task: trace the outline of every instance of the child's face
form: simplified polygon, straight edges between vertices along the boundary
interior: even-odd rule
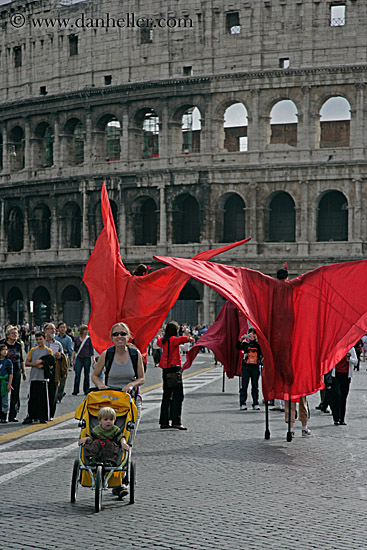
[[[115,419],[111,418],[101,418],[99,422],[103,429],[108,430],[110,430],[113,426],[115,422]]]
[[[0,352],[0,356],[1,358],[5,358],[7,356],[8,352],[8,348],[6,347],[7,348],[3,348]]]

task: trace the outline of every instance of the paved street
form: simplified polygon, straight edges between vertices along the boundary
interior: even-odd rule
[[[78,428],[75,421],[69,419],[15,439],[13,430],[23,433],[24,426],[1,426],[0,437],[13,438],[0,445],[0,487],[3,503],[1,545],[2,550],[34,549],[38,550],[96,548],[102,550],[111,548],[169,550],[266,550],[316,549],[341,550],[365,549],[365,511],[367,500],[365,445],[367,438],[366,418],[367,392],[367,362],[354,376],[347,406],[347,426],[334,427],[331,416],[315,411],[318,395],[310,397],[312,437],[302,438],[299,424],[293,443],[285,442],[286,427],[282,412],[271,412],[271,440],[264,441],[264,412],[240,412],[238,405],[238,379],[226,382],[226,392],[222,393],[221,368],[206,369],[213,364],[210,354],[200,354],[195,369],[187,371],[185,398],[183,419],[190,431],[160,430],[158,425],[159,391],[160,370],[148,366],[147,387],[154,387],[144,395],[144,412],[134,449],[137,472],[136,503],[120,502],[109,492],[104,492],[102,513],[94,514],[92,490],[80,487],[76,504],[71,504],[69,499],[72,465],[77,453]],[[64,419],[82,399],[68,396],[57,411]]]

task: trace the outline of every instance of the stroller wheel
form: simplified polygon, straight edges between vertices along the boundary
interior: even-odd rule
[[[95,512],[98,512],[97,513],[101,511],[102,503],[103,476],[102,467],[101,465],[97,467],[95,481]]]
[[[71,503],[75,503],[76,501],[78,489],[79,475],[80,470],[79,461],[78,459],[75,459],[73,467],[72,477],[71,488]]]
[[[136,473],[136,467],[135,462],[131,462],[130,471],[130,504],[134,504],[135,500],[135,493]]]

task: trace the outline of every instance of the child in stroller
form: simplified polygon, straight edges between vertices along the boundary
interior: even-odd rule
[[[98,413],[98,425],[92,429],[90,435],[79,439],[78,445],[84,446],[84,456],[90,461],[100,461],[112,466],[116,466],[120,447],[124,450],[130,451],[131,447],[126,442],[125,436],[121,431],[119,427],[115,425],[116,417],[116,413],[114,409],[110,407],[102,407]]]

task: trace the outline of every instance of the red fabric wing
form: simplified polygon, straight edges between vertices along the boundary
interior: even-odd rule
[[[125,322],[129,327],[137,347],[143,352],[158,331],[171,308],[177,300],[182,289],[190,277],[170,267],[166,267],[142,277],[133,276],[127,271],[122,262],[119,249],[119,244],[105,184],[103,184],[101,200],[103,223],[104,227],[98,239],[85,269],[83,279],[89,291],[91,303],[91,314],[89,322],[89,330],[94,348],[100,353],[111,345],[110,336],[110,330],[113,324],[120,321]],[[245,243],[251,239],[246,239],[220,248],[201,252],[195,258],[207,260],[219,254]]]
[[[186,357],[186,361],[183,366],[183,370],[189,368],[202,347],[206,347],[213,351],[219,362],[223,364],[226,373],[229,379],[241,374],[242,362],[242,352],[236,349],[236,344],[242,335],[248,331],[248,322],[244,315],[230,302],[226,302],[221,309],[215,321],[203,335],[199,339],[195,345],[190,349]]]
[[[290,281],[278,281],[253,270],[185,259],[156,257],[160,261],[168,264],[207,284],[226,298],[242,311],[257,331],[258,337],[264,357],[263,390],[265,399],[280,398],[287,399],[290,392],[292,400],[296,400],[303,395],[308,395],[323,387],[322,376],[332,368],[367,330],[367,260],[325,266],[300,276]]]

